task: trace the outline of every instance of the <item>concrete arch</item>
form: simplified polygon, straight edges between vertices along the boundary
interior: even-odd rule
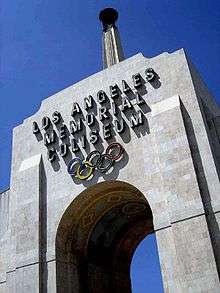
[[[146,235],[154,231],[153,224],[153,219],[151,209],[145,197],[137,188],[130,184],[119,181],[107,181],[91,186],[81,193],[73,200],[64,213],[61,219],[57,230],[56,241],[56,260],[57,292],[91,293],[112,292],[131,292],[130,275],[130,264],[135,248]]]

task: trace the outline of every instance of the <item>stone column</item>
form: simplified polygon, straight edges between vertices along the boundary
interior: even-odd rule
[[[18,171],[11,199],[13,201],[13,194],[16,194],[15,200],[16,204],[15,216],[12,221],[15,237],[15,265],[13,275],[13,283],[16,284],[14,290],[8,283],[8,289],[10,293],[18,292],[27,293],[31,292],[42,293],[46,292],[46,263],[45,261],[46,245],[46,177],[44,171],[43,163],[41,159],[41,154],[23,160]]]
[[[107,8],[101,11],[99,16],[100,20],[103,24],[103,46],[102,50],[103,54],[103,68],[106,68],[118,63],[124,59],[124,55],[120,39],[120,36],[117,28],[115,25],[115,23],[118,18],[118,13],[115,9],[111,8]]]

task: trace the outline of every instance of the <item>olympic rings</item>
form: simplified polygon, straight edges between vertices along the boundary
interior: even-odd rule
[[[93,151],[87,156],[86,161],[89,161],[95,169],[95,166],[96,168],[99,163],[99,159],[100,160],[102,155],[101,154],[98,150],[95,150]],[[98,158],[95,163],[92,162],[97,155],[98,155]]]
[[[103,155],[97,150],[92,151],[86,158],[85,160],[80,159],[82,158],[77,157],[71,160],[69,164],[68,165],[67,170],[70,175],[75,177],[81,180],[85,180],[91,177],[95,169],[96,169],[101,172],[104,173],[110,170],[110,169],[114,164],[114,162],[121,158],[124,152],[124,149],[122,145],[116,142],[114,142],[107,147],[106,151]]]
[[[78,167],[83,167],[82,162],[83,161],[79,158],[77,157],[73,159],[72,159],[69,164],[67,168],[68,173],[73,176],[76,176]],[[74,167],[77,166],[77,169],[74,170]],[[76,165],[79,164],[79,166]]]
[[[122,155],[124,151],[124,149],[119,143],[115,142],[111,144],[107,147],[106,152],[106,154],[110,154],[109,155],[112,159],[113,160],[115,161],[119,159]],[[118,154],[117,152],[114,156],[114,150],[115,146],[117,150],[118,148]]]
[[[83,161],[82,165],[79,166],[77,170],[77,174],[76,177],[82,180],[84,180],[90,177],[93,171],[93,167],[91,163],[87,161]],[[84,175],[83,175],[85,170],[88,170],[86,174]],[[83,168],[82,166],[83,164]]]
[[[106,154],[101,155],[101,157],[98,163],[97,169],[101,172],[103,173],[108,171],[113,165],[113,161],[114,162],[112,158],[111,159],[110,155],[105,153]],[[107,166],[106,164],[107,161]]]

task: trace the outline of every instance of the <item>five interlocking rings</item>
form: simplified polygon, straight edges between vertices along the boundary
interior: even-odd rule
[[[71,160],[67,168],[67,170],[70,175],[75,177],[81,180],[85,180],[91,177],[95,169],[103,173],[107,172],[113,165],[115,161],[118,161],[122,156],[124,152],[124,149],[122,145],[116,142],[114,142],[108,146],[105,153],[103,154],[97,150],[92,151],[86,158],[85,160],[80,159],[82,158],[77,157]]]

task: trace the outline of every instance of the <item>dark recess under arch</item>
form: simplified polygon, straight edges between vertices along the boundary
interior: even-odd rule
[[[58,228],[56,240],[56,262],[57,284],[57,292],[92,293],[115,293],[119,292],[127,293],[131,293],[130,269],[130,265],[134,251],[142,239],[148,234],[153,232],[153,219],[150,207],[144,195],[137,189],[133,186],[127,183],[118,181],[104,181],[88,188],[73,200],[63,215]]]

